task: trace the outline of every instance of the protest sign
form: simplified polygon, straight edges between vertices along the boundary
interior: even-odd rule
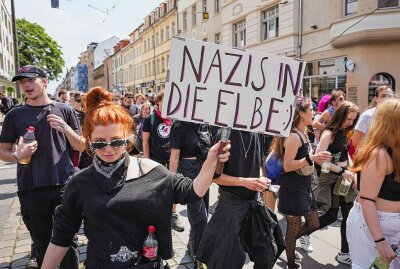
[[[291,58],[253,51],[228,47],[200,41],[174,37],[172,40],[162,114],[165,117],[178,119],[184,121],[209,124],[221,127],[229,127],[240,130],[265,133],[276,135],[288,136],[290,130],[295,108],[294,103],[301,87],[305,65],[305,62],[295,60]]]

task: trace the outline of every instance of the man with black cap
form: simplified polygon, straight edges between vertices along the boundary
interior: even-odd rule
[[[12,162],[31,157],[30,163],[26,164],[18,163],[17,172],[18,195],[21,206],[21,214],[34,243],[38,266],[40,268],[44,255],[52,234],[54,209],[61,203],[62,189],[70,176],[75,172],[70,157],[71,150],[84,151],[85,139],[79,135],[80,127],[76,114],[71,107],[65,104],[51,101],[47,94],[48,79],[46,73],[39,67],[32,65],[27,65],[19,69],[12,81],[19,81],[20,87],[25,94],[28,104],[14,108],[6,115],[3,125],[3,132],[0,139],[0,157],[3,161]],[[66,268],[70,269],[79,268],[77,244],[71,241],[72,245],[59,268]],[[28,126],[33,126],[36,141],[24,144],[22,137],[25,133]],[[13,143],[17,143],[16,151],[13,151]]]

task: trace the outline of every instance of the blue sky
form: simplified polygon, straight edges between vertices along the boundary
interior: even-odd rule
[[[129,34],[139,25],[143,22],[143,18],[162,2],[162,0],[60,0],[60,9],[52,9],[50,5],[51,0],[14,0],[15,4],[16,18],[24,18],[31,22],[35,22],[42,26],[51,37],[62,47],[63,55],[66,65],[64,68],[64,74],[67,67],[69,68],[77,64],[80,53],[86,50],[86,46],[91,42],[100,42],[114,35],[121,39],[125,38],[129,38]],[[52,94],[59,82],[52,81],[49,86],[48,92]],[[11,1],[7,0],[8,8]]]

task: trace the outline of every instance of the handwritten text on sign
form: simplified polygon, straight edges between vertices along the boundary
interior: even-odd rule
[[[166,84],[162,115],[167,117],[181,120],[201,123],[206,122],[212,125],[223,127],[229,126],[235,129],[288,136],[294,112],[293,104],[296,96],[301,87],[305,64],[290,58],[252,51],[231,48],[204,42],[174,37],[172,41],[169,64],[169,78]]]

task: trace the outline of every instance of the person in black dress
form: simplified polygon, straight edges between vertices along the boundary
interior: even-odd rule
[[[197,201],[207,192],[218,160],[224,162],[228,160],[229,152],[218,155],[219,144],[213,146],[210,150],[199,174],[194,180],[170,172],[163,166],[149,159],[139,159],[132,157],[127,154],[130,143],[127,138],[132,128],[132,119],[126,110],[120,106],[113,104],[111,94],[100,87],[95,87],[88,93],[86,101],[87,115],[84,124],[84,136],[86,140],[86,146],[94,153],[93,164],[72,176],[65,190],[62,202],[55,215],[55,223],[52,238],[46,253],[42,269],[55,269],[65,254],[75,235],[84,219],[84,232],[88,239],[87,256],[85,267],[89,269],[152,268],[160,268],[161,259],[170,259],[173,255],[170,214],[173,203],[185,203]],[[148,261],[142,256],[143,243],[147,234],[147,227],[155,225],[158,242],[158,256],[156,261]],[[227,145],[223,150],[228,151],[231,145]]]
[[[296,240],[308,232],[317,229],[319,226],[318,217],[315,202],[312,198],[311,189],[311,173],[303,170],[307,168],[313,170],[313,162],[321,163],[325,161],[329,161],[331,157],[329,153],[324,153],[312,154],[311,145],[305,132],[308,125],[312,124],[313,112],[311,103],[300,98],[297,103],[291,131],[287,138],[275,137],[272,143],[271,149],[283,160],[283,165],[284,171],[279,180],[280,184],[278,210],[285,215],[287,223],[287,227],[285,239],[286,243],[286,251],[288,264],[287,269],[301,268],[299,264],[295,263],[295,248]],[[302,225],[301,218],[303,215],[306,221]]]

